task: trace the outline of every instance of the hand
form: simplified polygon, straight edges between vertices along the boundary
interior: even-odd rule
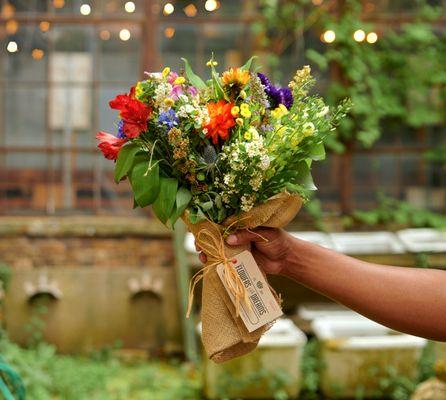
[[[242,245],[251,242],[252,246],[251,251],[258,265],[268,274],[282,274],[287,264],[287,258],[290,254],[292,246],[293,240],[292,236],[281,229],[267,228],[260,228],[252,231],[242,230],[230,235],[226,239],[227,245]],[[202,263],[206,263],[206,258],[205,254],[201,252],[199,258]],[[197,251],[201,251],[200,250],[196,244]]]

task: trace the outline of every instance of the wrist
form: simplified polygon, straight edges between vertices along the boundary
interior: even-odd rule
[[[304,261],[306,251],[307,253],[307,248],[308,243],[302,240],[295,238],[288,233],[287,238],[288,243],[287,244],[288,250],[285,257],[283,261],[283,266],[280,273],[282,275],[290,278],[297,279],[304,269],[306,265]]]

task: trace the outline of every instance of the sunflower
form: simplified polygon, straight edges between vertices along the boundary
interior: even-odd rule
[[[244,87],[248,82],[250,79],[250,75],[249,71],[244,71],[238,68],[230,68],[229,70],[224,72],[221,79],[224,86],[236,86],[240,88],[240,89]]]

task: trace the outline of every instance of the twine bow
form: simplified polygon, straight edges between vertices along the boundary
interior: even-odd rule
[[[208,259],[207,263],[201,270],[194,274],[189,283],[188,305],[186,318],[189,318],[193,302],[195,287],[204,277],[210,270],[220,264],[223,264],[224,268],[223,272],[224,282],[226,287],[235,300],[235,305],[236,315],[238,318],[240,311],[240,306],[242,301],[250,308],[247,290],[232,264],[232,260],[228,259],[225,253],[224,238],[216,224],[215,234],[206,228],[199,231],[196,237],[200,247],[206,255]]]

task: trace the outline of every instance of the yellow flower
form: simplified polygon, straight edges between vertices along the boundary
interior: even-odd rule
[[[211,59],[212,60],[209,60],[206,64],[206,66],[210,67],[215,66],[219,65],[218,64],[218,62]]]
[[[136,98],[140,98],[143,94],[142,82],[138,82],[136,86],[135,91]]]
[[[303,133],[305,137],[310,136],[314,133],[315,129],[315,127],[313,123],[311,122],[307,122],[309,123],[304,124],[303,129]]]
[[[240,93],[240,96],[243,100],[246,99],[247,95],[245,91],[243,89]]]
[[[174,100],[171,98],[167,98],[164,100],[164,104],[168,106],[168,107],[172,107],[174,104]]]
[[[232,106],[231,113],[233,117],[237,117],[239,113],[240,109],[238,106],[234,106],[233,108]]]
[[[251,110],[250,112],[249,107],[243,107],[243,105],[242,105],[240,113],[244,118],[250,118],[251,116]]]
[[[289,113],[288,109],[282,104],[278,104],[280,105],[270,113],[274,117],[272,118],[279,119],[283,117],[283,116]]]
[[[174,82],[174,85],[181,85],[185,83],[186,81],[187,80],[183,77],[177,77]]]
[[[250,130],[249,130],[245,132],[244,135],[244,139],[247,140],[251,140],[252,136]]]
[[[242,126],[243,126],[244,123],[242,118],[236,118],[236,120],[235,120],[237,124],[237,125]]]
[[[222,78],[221,78],[223,85],[237,85],[242,87],[246,85],[250,79],[250,75],[249,71],[244,71],[240,69],[236,68],[230,68],[229,71],[225,71],[222,75]]]
[[[297,147],[301,141],[303,139],[300,137],[301,138],[297,137],[293,137],[290,142],[291,146],[293,147]]]
[[[170,68],[169,67],[165,67],[162,72],[162,75],[164,78],[168,76],[170,72]]]

